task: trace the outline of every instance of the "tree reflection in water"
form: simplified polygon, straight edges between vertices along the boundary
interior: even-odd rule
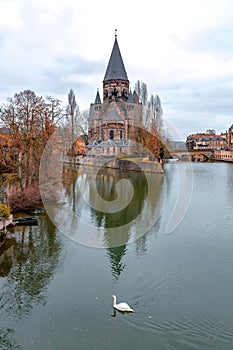
[[[17,344],[13,338],[14,338],[14,330],[13,330],[10,328],[3,328],[5,329],[0,329],[0,348],[3,350],[13,349],[14,350],[22,350],[22,348]]]
[[[45,214],[40,217],[39,226],[27,227],[15,227],[15,234],[16,242],[11,249],[10,254],[6,255],[1,264],[1,268],[2,276],[5,275],[6,283],[2,279],[0,302],[0,306],[3,315],[15,318],[20,318],[30,313],[35,304],[40,303],[45,303],[46,299],[45,289],[52,277],[55,269],[57,268],[59,261],[59,255],[61,247],[61,243],[56,233],[56,229],[51,223]]]

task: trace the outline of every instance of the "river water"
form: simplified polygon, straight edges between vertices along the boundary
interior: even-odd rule
[[[39,216],[39,226],[27,227],[16,227],[0,256],[0,349],[46,350],[139,349],[189,350],[194,349],[229,350],[233,348],[233,200],[233,164],[219,163],[178,163],[165,165],[165,174],[146,177],[139,173],[119,173],[111,170],[95,175],[95,182],[90,171],[78,173],[67,169],[63,174],[63,190],[59,189],[56,200],[46,203],[47,213]],[[130,315],[113,311],[111,294],[116,294],[119,301],[127,301],[134,310]],[[117,200],[116,189],[122,198],[121,202],[128,201],[117,213],[110,203]],[[95,200],[97,191],[104,200],[101,209]],[[173,212],[175,222],[167,228]],[[118,180],[124,180],[120,189],[116,188]],[[128,180],[132,183],[134,190],[132,195]],[[147,182],[152,180],[152,188]],[[86,194],[81,191],[85,186]]]

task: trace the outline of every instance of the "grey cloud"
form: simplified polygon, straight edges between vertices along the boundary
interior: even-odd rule
[[[86,59],[81,57],[78,48],[79,38],[86,33],[75,32],[73,23],[79,20],[78,11],[79,5],[75,10],[64,3],[63,9],[55,7],[53,12],[47,11],[45,3],[26,1],[21,2],[20,13],[22,23],[20,27],[11,29],[0,27],[0,101],[5,100],[6,96],[11,96],[16,92],[26,89],[31,89],[42,95],[49,93],[56,97],[56,95],[64,95],[65,100],[70,87],[74,89],[79,104],[84,107],[88,106],[95,98],[96,88],[101,88],[103,79],[109,56],[103,61],[96,61],[90,57]],[[135,65],[131,66],[127,63],[127,52],[124,52],[124,59],[128,76],[130,80],[132,89],[138,79],[146,82],[151,93],[158,94],[161,98],[164,111],[164,117],[171,121],[183,138],[193,132],[202,131],[209,127],[224,131],[228,126],[233,111],[232,92],[232,86],[233,76],[215,77],[204,76],[200,77],[191,76],[189,71],[190,65],[186,67],[173,67],[173,57],[160,68],[149,69],[145,66],[144,70],[139,70]],[[179,42],[176,46],[176,50],[182,49],[190,56],[202,51],[221,55],[221,52],[232,54],[232,39],[233,29],[227,25],[217,33],[211,32],[199,35],[193,38],[192,41],[183,43]],[[101,50],[101,41],[105,37],[99,37]],[[95,30],[93,22],[93,35]],[[145,52],[145,65],[147,57]],[[159,55],[156,49],[155,55]]]

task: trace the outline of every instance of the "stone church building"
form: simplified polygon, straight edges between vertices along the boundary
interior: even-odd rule
[[[103,92],[102,101],[98,89],[96,95],[95,102],[90,105],[88,136],[89,138],[89,142],[88,146],[89,154],[106,156],[124,154],[132,154],[133,150],[133,142],[135,131],[135,127],[141,125],[142,113],[142,105],[136,92],[131,92],[128,78],[117,40],[117,36],[115,33],[115,39],[110,58],[108,63],[103,82]]]

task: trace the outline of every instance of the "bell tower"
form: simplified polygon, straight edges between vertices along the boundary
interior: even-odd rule
[[[115,39],[112,51],[103,82],[103,102],[105,103],[113,101],[127,101],[129,94],[129,82],[123,61],[120,51],[117,39],[117,30],[115,30]]]

